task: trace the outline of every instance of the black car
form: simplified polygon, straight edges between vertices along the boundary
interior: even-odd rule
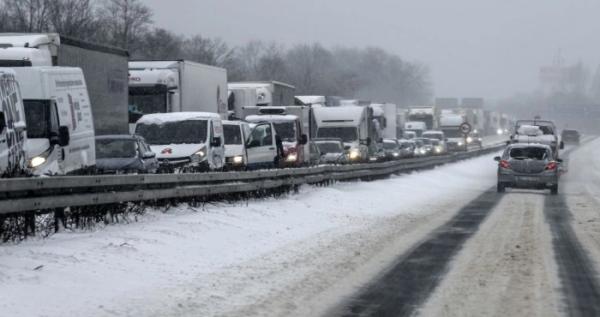
[[[156,173],[158,169],[159,165],[156,155],[149,147],[141,136],[123,135],[104,135],[102,136],[97,136],[95,141],[96,147],[96,168],[99,173],[108,174],[131,173]]]
[[[564,131],[563,129],[561,136],[561,140],[566,144],[574,144],[578,145],[580,142],[580,133],[576,130],[569,129],[565,129]]]

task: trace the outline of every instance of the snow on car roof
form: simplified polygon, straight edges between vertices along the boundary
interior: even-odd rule
[[[543,135],[543,133],[541,129],[537,126],[531,125],[522,125],[517,129],[517,134],[531,136],[539,136]]]
[[[219,115],[215,113],[205,112],[175,112],[171,113],[165,113],[147,114],[142,116],[137,122],[139,124],[163,124],[169,122],[174,122],[190,120],[220,119]]]

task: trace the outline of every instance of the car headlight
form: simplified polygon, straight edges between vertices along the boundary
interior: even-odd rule
[[[287,155],[286,160],[286,161],[291,162],[295,162],[297,159],[298,158],[296,153],[291,153]]]
[[[45,163],[46,162],[46,158],[42,156],[37,156],[30,159],[29,163],[29,167],[34,168],[35,168]]]
[[[243,156],[234,156],[232,160],[234,164],[239,164],[243,163]]]
[[[398,152],[394,152],[393,155],[394,157],[398,157],[399,155],[399,153]]]
[[[360,154],[359,150],[355,149],[354,149],[350,151],[349,156],[351,160],[352,158],[352,160],[360,158]]]
[[[441,153],[442,152],[442,148],[439,146],[435,148],[436,153]]]
[[[504,130],[500,128],[498,130],[497,128],[497,133],[498,135],[502,135],[504,132]]]
[[[463,146],[463,142],[461,141],[460,141],[456,144],[459,146]]]
[[[473,138],[471,137],[467,137],[466,142],[469,144],[473,142]]]
[[[420,151],[421,154],[426,154],[427,152],[428,151],[424,148],[421,148]]]
[[[191,156],[193,162],[194,161],[202,161],[206,156],[206,151],[204,147],[196,152]]]

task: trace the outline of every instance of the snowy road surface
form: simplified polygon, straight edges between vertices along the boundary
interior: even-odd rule
[[[435,169],[368,183],[342,183],[329,187],[303,187],[299,193],[278,199],[258,200],[234,204],[207,205],[203,208],[180,207],[174,210],[149,212],[137,223],[110,226],[94,232],[61,233],[47,239],[0,246],[0,315],[19,316],[289,316],[342,315],[358,316],[418,314],[424,316],[538,316],[571,315],[591,316],[600,314],[600,298],[596,273],[600,256],[600,217],[598,213],[600,184],[600,164],[595,159],[600,153],[600,139],[576,148],[570,153],[567,172],[561,181],[560,195],[555,197],[541,191],[509,190],[503,195],[495,193],[495,163],[490,155],[440,167]]]

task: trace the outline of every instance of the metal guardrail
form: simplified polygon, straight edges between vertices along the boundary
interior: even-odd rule
[[[272,189],[277,187],[319,183],[327,181],[356,179],[383,176],[405,171],[429,168],[443,164],[477,156],[499,150],[503,145],[495,145],[486,148],[460,153],[422,158],[416,158],[385,162],[343,165],[325,165],[313,167],[259,171],[181,174],[123,175],[73,176],[34,178],[0,179],[0,214],[6,214],[57,208],[89,206],[127,202],[151,201],[164,199],[198,197],[222,194],[230,194]]]

